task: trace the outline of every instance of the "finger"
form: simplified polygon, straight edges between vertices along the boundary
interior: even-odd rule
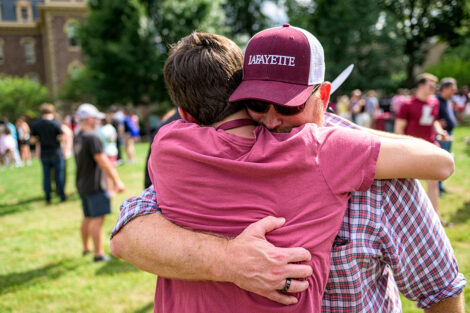
[[[285,294],[278,291],[274,291],[266,295],[267,298],[273,301],[286,305],[296,304],[298,301],[298,299],[296,297]]]
[[[301,292],[307,290],[309,285],[308,281],[304,280],[299,280],[291,279],[291,283],[290,286],[287,291],[289,293],[296,293]]]
[[[285,267],[285,273],[286,277],[293,278],[306,278],[312,275],[313,271],[311,266],[310,265],[302,264],[287,264]]]
[[[259,235],[264,236],[266,233],[276,229],[284,225],[286,219],[282,218],[277,218],[272,216],[268,216],[252,224],[247,227],[246,231],[253,235]]]
[[[297,262],[301,262],[310,261],[311,259],[311,255],[309,251],[307,249],[299,247],[295,247],[297,248],[281,248],[283,253],[284,253],[289,256],[288,257],[287,262],[292,263]]]

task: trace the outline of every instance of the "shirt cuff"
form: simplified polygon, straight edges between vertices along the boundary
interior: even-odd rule
[[[466,282],[464,275],[462,273],[458,273],[455,279],[443,290],[439,294],[429,295],[423,299],[419,299],[417,306],[423,309],[428,308],[437,303],[447,299],[456,297],[463,292]]]

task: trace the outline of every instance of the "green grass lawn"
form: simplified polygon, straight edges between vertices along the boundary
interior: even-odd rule
[[[155,276],[140,271],[119,259],[105,264],[93,264],[90,256],[82,257],[79,228],[82,217],[81,205],[74,184],[74,160],[68,160],[67,179],[67,192],[70,201],[58,204],[58,199],[54,199],[53,204],[45,206],[41,184],[41,167],[37,159],[32,166],[15,169],[0,170],[0,312],[152,312]],[[456,170],[454,176],[446,182],[446,186],[451,192],[441,199],[442,216],[446,219],[456,224],[446,230],[455,250],[461,271],[470,278],[470,146],[465,145],[463,138],[470,137],[470,128],[460,128],[456,130],[453,150],[456,162]],[[148,144],[140,144],[136,146],[137,162],[118,167],[118,171],[127,188],[123,194],[116,195],[113,199],[113,212],[106,220],[104,228],[107,237],[118,217],[119,204],[126,198],[140,193],[143,187],[143,169]],[[404,300],[404,312],[420,312],[413,303]],[[466,305],[470,309],[470,292],[467,286]],[[109,252],[109,244],[106,239],[105,250]]]

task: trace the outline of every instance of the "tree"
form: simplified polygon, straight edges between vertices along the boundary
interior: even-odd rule
[[[201,31],[224,33],[224,13],[221,6],[221,0],[190,0],[178,1],[168,0],[164,1],[148,0],[95,0],[89,2],[90,12],[86,24],[80,29],[80,39],[86,58],[87,71],[76,83],[85,88],[85,92],[96,98],[99,104],[105,106],[115,103],[131,103],[135,105],[142,103],[168,102],[169,98],[164,85],[163,73],[163,66],[168,54],[169,46],[181,38],[196,30]],[[73,87],[67,86],[68,96],[74,97]]]
[[[422,64],[426,52],[428,48],[426,44],[431,38],[436,36],[447,42],[452,46],[458,45],[461,41],[462,35],[460,32],[462,23],[467,16],[465,0],[379,0],[378,2],[382,9],[389,15],[395,17],[398,22],[398,30],[400,35],[404,40],[402,47],[403,52],[406,56],[405,60],[406,66],[406,82],[409,87],[413,86],[414,82],[414,69],[417,64]]]
[[[397,34],[394,26],[395,24],[391,17],[381,13],[380,8],[375,0],[359,0],[355,1],[341,0],[298,1],[289,0],[286,3],[288,16],[291,24],[308,30],[318,38],[324,49],[326,65],[326,79],[331,80],[350,64],[355,64],[355,69],[340,91],[346,92],[356,88],[365,89],[381,89],[392,90],[396,88],[398,82],[392,78],[393,73],[399,72],[403,69],[400,57],[400,53],[394,46],[401,44],[401,40]]]
[[[459,86],[466,85],[470,85],[470,39],[466,39],[464,43],[456,47],[452,47],[446,51],[441,61],[437,64],[429,67],[427,71],[435,75],[440,78],[448,77],[452,77],[456,79]]]
[[[227,17],[225,23],[229,28],[231,38],[241,38],[245,37],[250,38],[258,32],[268,27],[270,21],[268,17],[263,13],[262,8],[265,1],[261,0],[227,0],[223,6]]]
[[[42,103],[49,102],[50,100],[47,88],[38,83],[27,78],[11,77],[0,77],[0,116],[5,117],[14,122],[20,115],[27,115],[31,117],[37,116],[39,112],[39,107]]]
[[[162,97],[162,90],[157,90],[160,70],[162,64],[156,52],[154,41],[154,35],[148,24],[145,9],[137,0],[97,0],[89,2],[90,10],[86,23],[79,30],[79,35],[82,48],[86,58],[87,76],[93,83],[86,86],[91,90],[87,91],[95,97],[99,105],[106,106],[115,103],[125,104],[130,103],[137,105],[147,98],[152,100]]]

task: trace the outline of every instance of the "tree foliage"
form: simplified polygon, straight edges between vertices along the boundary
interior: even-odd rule
[[[355,64],[355,68],[351,76],[345,83],[341,90],[345,92],[355,88],[368,89],[376,88],[383,89],[395,89],[397,82],[391,79],[393,73],[400,72],[402,68],[400,53],[394,47],[401,42],[394,27],[394,20],[389,16],[382,14],[380,8],[375,0],[359,0],[355,1],[339,0],[298,1],[289,0],[286,3],[291,24],[308,30],[317,37],[322,44],[325,52],[326,70],[326,80],[332,80],[345,68],[351,63]]]
[[[263,5],[266,1],[260,0],[227,0],[225,4],[223,5],[227,18],[225,22],[229,29],[230,35],[233,39],[244,37],[250,38],[258,32],[266,28],[270,25],[270,19],[263,13],[262,9]]]
[[[399,35],[405,40],[401,46],[402,52],[406,57],[406,80],[408,86],[412,86],[414,79],[414,69],[417,64],[422,64],[426,51],[427,53],[429,39],[436,36],[454,46],[461,43],[462,35],[460,31],[462,26],[462,22],[468,17],[467,13],[465,0],[379,0],[378,2],[388,15],[393,16],[399,22],[397,23]]]
[[[148,26],[145,9],[137,0],[97,0],[89,2],[90,10],[86,23],[80,29],[79,33],[82,48],[86,58],[87,71],[88,79],[94,83],[88,85],[88,92],[96,98],[97,104],[106,106],[115,103],[127,104],[125,103],[140,104],[145,98],[154,99],[162,96],[161,91],[156,88],[159,77],[159,69],[161,65],[155,51],[153,34]]]
[[[6,117],[11,121],[15,121],[20,115],[27,115],[31,117],[37,116],[39,112],[39,107],[42,103],[50,101],[50,100],[47,88],[38,83],[27,78],[11,77],[0,77],[0,116]]]
[[[125,104],[130,103],[134,104],[149,103],[157,101],[164,102],[169,100],[164,84],[163,75],[163,66],[168,54],[169,46],[184,36],[195,30],[220,33],[224,33],[224,13],[221,6],[221,0],[188,0],[176,1],[168,0],[164,1],[146,0],[97,0],[89,2],[90,10],[86,24],[81,28],[80,35],[83,50],[86,56],[87,69],[78,80],[70,80],[69,86],[65,86],[64,93],[65,98],[75,99],[77,95],[73,89],[74,84],[85,89],[85,93],[94,97],[100,105],[106,106],[115,103]]]
[[[464,43],[456,47],[450,48],[444,55],[441,61],[437,64],[429,67],[427,71],[434,74],[439,78],[450,77],[454,77],[457,81],[458,85],[470,85],[470,39],[466,39]]]

